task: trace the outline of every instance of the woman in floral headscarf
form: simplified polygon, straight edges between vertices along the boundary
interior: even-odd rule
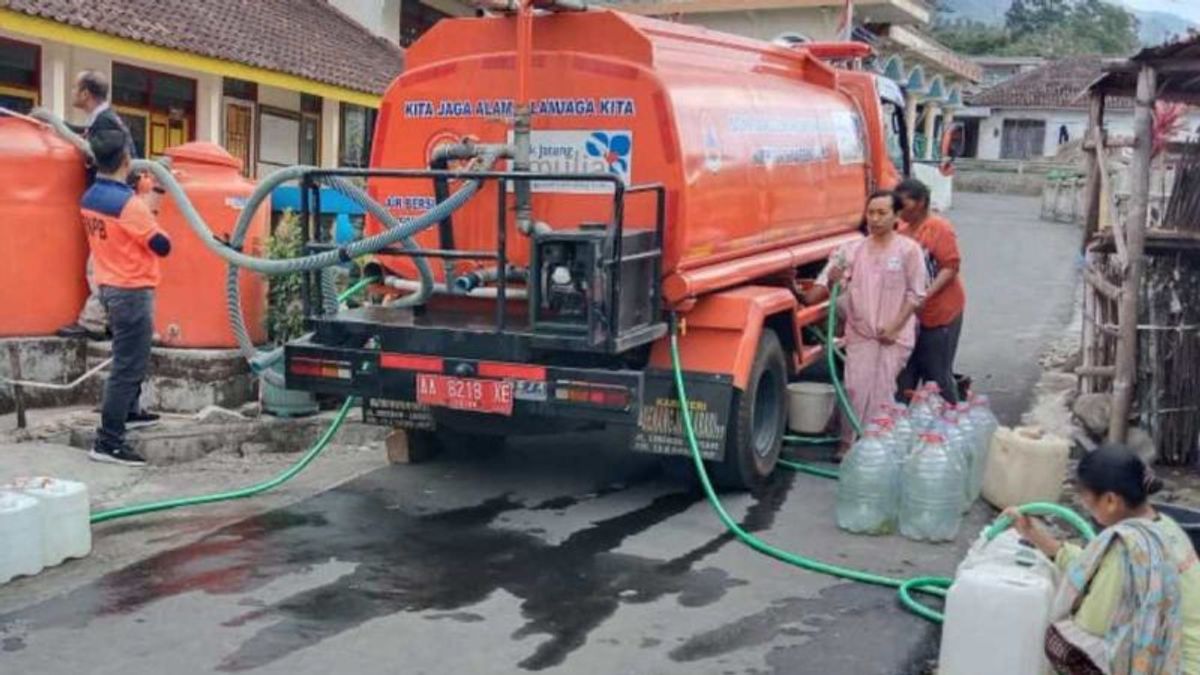
[[[1093,518],[1107,529],[1084,548],[1056,540],[1027,517],[1008,510],[1020,534],[1057,562],[1063,574],[1044,648],[1057,672],[1069,675],[1200,675],[1200,567],[1189,537],[1172,519],[1156,512],[1147,499],[1162,486],[1150,470],[1128,447],[1108,444],[1086,455],[1079,463],[1077,477],[1081,499]]]

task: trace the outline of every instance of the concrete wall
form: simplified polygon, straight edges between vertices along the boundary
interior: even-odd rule
[[[981,120],[980,125],[978,159],[1001,159],[1004,120],[1039,120],[1045,122],[1046,132],[1042,156],[1054,156],[1058,149],[1058,135],[1060,126],[1065,125],[1072,140],[1080,139],[1085,133],[1087,126],[1087,112],[1083,110],[1024,110],[995,108],[990,116]],[[1129,133],[1132,123],[1131,113],[1127,111],[1110,111],[1107,117],[1107,124],[1110,134],[1124,134]]]
[[[401,0],[401,3],[406,2],[417,2],[428,6],[451,16],[461,17],[462,16],[474,16],[474,9],[468,3],[461,0]]]
[[[1058,151],[1058,133],[1061,125],[1067,125],[1071,141],[1083,138],[1087,128],[1087,113],[1083,110],[1009,109],[993,108],[990,116],[981,120],[980,125],[978,159],[1001,159],[1004,120],[1040,120],[1045,122],[1046,133],[1042,157],[1053,157]],[[1105,115],[1106,127],[1110,136],[1132,136],[1132,110],[1108,110]],[[1194,135],[1200,122],[1200,113],[1188,116],[1182,136]]]
[[[382,37],[394,43],[399,43],[400,29],[401,0],[329,0],[332,4],[378,36]]]

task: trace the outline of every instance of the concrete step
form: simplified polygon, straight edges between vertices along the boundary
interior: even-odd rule
[[[213,453],[229,453],[245,457],[268,453],[296,453],[309,450],[332,421],[336,413],[329,411],[305,418],[279,418],[267,415],[256,418],[242,417],[230,410],[200,418],[171,415],[155,426],[130,431],[127,437],[130,445],[144,456],[151,464],[162,465],[192,461]],[[333,440],[335,446],[378,446],[383,453],[383,442],[390,429],[347,419]],[[86,451],[94,445],[99,414],[74,417],[67,435],[69,445]]]
[[[209,406],[235,409],[246,403],[257,400],[257,378],[252,375],[240,353],[234,350],[183,349],[155,347],[152,351],[148,377],[143,389],[142,405],[158,411],[195,413]],[[18,362],[21,380],[52,384],[70,383],[111,356],[111,343],[51,337],[0,338],[0,377],[13,378],[13,358]],[[70,390],[27,387],[22,392],[27,409],[51,408],[99,402],[108,373],[107,368]],[[0,385],[0,415],[11,413],[16,408],[12,387]]]

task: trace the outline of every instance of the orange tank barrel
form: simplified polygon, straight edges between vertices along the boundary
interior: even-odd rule
[[[0,310],[0,337],[52,335],[55,330],[74,321],[87,296],[85,267],[88,250],[84,231],[80,222],[79,206],[86,180],[83,156],[47,126],[32,119],[4,114],[0,116],[0,217]]]
[[[840,73],[805,49],[776,45],[688,26],[606,11],[537,15],[528,87],[532,112],[532,170],[545,173],[607,173],[630,185],[658,183],[667,189],[664,276],[832,238],[857,228],[874,167],[881,162],[866,131],[879,123],[839,85]],[[468,139],[484,143],[510,143],[510,122],[518,102],[517,17],[448,20],[439,22],[407,51],[406,70],[386,92],[377,124],[371,166],[426,168],[435,147]],[[532,207],[534,217],[555,229],[572,229],[611,218],[611,189],[606,183],[534,181]],[[496,183],[492,183],[454,216],[454,245],[459,249],[496,250]],[[402,219],[415,217],[432,206],[435,192],[429,180],[375,178],[368,182],[371,193]],[[627,229],[651,229],[656,221],[652,193],[628,195],[625,211]],[[509,217],[507,236],[511,262],[527,265],[529,247]],[[413,278],[412,261],[389,256],[380,262],[402,276]],[[438,231],[428,230],[416,238],[423,247],[438,248]],[[854,51],[840,44],[817,46],[821,53]],[[379,232],[380,224],[368,219],[368,233]],[[460,274],[476,264],[459,262]]]
[[[164,346],[192,348],[233,348],[236,343],[229,324],[225,291],[227,264],[211,253],[193,233],[173,200],[165,196],[160,203],[159,224],[172,240],[172,252],[162,263],[162,280],[156,297],[155,330]],[[229,239],[246,200],[254,190],[255,184],[240,174],[242,162],[217,145],[203,142],[195,142],[169,149],[166,153],[171,160],[171,170],[193,204],[217,237]],[[248,330],[253,342],[265,342],[266,283],[260,275],[242,270],[240,274],[241,297]],[[245,251],[260,255],[268,232],[269,208],[264,204],[255,217],[247,234]]]

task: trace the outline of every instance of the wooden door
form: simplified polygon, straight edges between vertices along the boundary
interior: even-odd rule
[[[250,177],[254,160],[253,155],[254,144],[253,139],[253,109],[251,105],[238,102],[227,102],[225,108],[224,131],[224,146],[227,151],[242,161],[242,173]]]

